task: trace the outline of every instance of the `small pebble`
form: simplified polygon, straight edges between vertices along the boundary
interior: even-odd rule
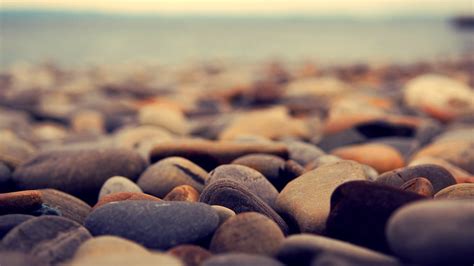
[[[167,253],[176,257],[183,261],[186,266],[197,266],[201,265],[206,260],[212,257],[212,253],[205,249],[199,246],[193,245],[180,245],[168,250]]]
[[[113,193],[124,192],[138,192],[138,193],[142,192],[142,191],[139,186],[129,179],[125,177],[117,176],[115,176],[108,179],[107,180],[102,186],[99,193],[99,200],[105,196]]]
[[[193,202],[197,202],[199,201],[199,197],[200,195],[198,191],[191,186],[187,185],[181,185],[176,187],[172,190],[165,196],[163,200],[168,201],[182,201]]]

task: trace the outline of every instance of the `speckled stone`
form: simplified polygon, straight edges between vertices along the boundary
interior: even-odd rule
[[[470,265],[474,260],[474,227],[472,226],[474,221],[474,205],[471,200],[432,200],[428,201],[422,201],[405,206],[392,215],[388,223],[386,231],[388,241],[393,252],[402,259],[410,263],[425,265]]]
[[[165,201],[182,201],[193,202],[197,202],[199,201],[199,197],[200,195],[198,191],[191,186],[187,185],[181,185],[176,187],[167,194],[164,198]]]
[[[446,187],[457,183],[452,175],[447,170],[440,166],[431,164],[423,164],[425,165],[420,165],[402,168],[387,172],[379,176],[375,182],[396,187],[400,187],[404,183],[414,178],[423,177],[429,180],[432,184],[435,192],[437,192],[442,189]]]
[[[255,265],[262,266],[281,266],[285,265],[276,260],[269,257],[258,255],[253,254],[233,253],[226,253],[228,254],[217,255],[212,257],[204,262],[201,266],[257,266]]]
[[[385,228],[390,215],[399,208],[411,202],[424,199],[424,197],[415,193],[403,191],[398,189],[368,181],[351,181],[341,185],[336,188],[331,197],[331,210],[326,223],[326,235],[329,237],[339,239],[372,249],[387,253],[389,250],[385,234]]]
[[[32,218],[27,221],[22,223],[11,230],[2,240],[1,244],[11,250],[27,253],[37,258],[41,261],[47,264],[57,264],[66,261],[72,257],[81,243],[92,237],[90,233],[83,227],[77,223],[66,218],[53,216],[41,216],[43,217]]]
[[[330,253],[342,258],[349,258],[352,260],[366,262],[362,265],[385,265],[385,263],[393,264],[397,264],[397,259],[393,257],[362,247],[338,240],[322,236],[310,234],[298,234],[287,237],[282,243],[277,255],[278,259],[287,265],[311,265],[312,261],[325,253]]]
[[[277,211],[284,213],[296,221],[301,232],[321,233],[325,229],[326,220],[330,210],[330,197],[334,190],[342,183],[353,180],[363,180],[367,179],[363,166],[357,163],[349,161],[343,161],[321,166],[316,169],[306,173],[290,182],[281,192],[276,200]]]
[[[472,183],[464,183],[462,184],[457,184],[450,186],[447,187],[441,190],[437,193],[434,196],[435,199],[451,199],[449,200],[462,199],[470,200],[474,199],[474,184]]]
[[[14,171],[13,180],[18,189],[30,189],[53,188],[66,192],[78,197],[87,202],[96,202],[99,191],[103,184],[109,177],[117,175],[125,176],[133,180],[137,178],[144,169],[146,164],[142,158],[136,153],[130,150],[124,149],[101,148],[99,149],[69,149],[48,151],[42,152],[20,166]]]
[[[109,204],[100,207],[94,210],[87,218],[84,225],[90,230],[93,235],[116,235],[139,243],[149,248],[158,249],[166,249],[181,244],[186,244],[195,243],[206,240],[214,231],[218,225],[219,219],[217,214],[210,206],[200,203],[178,202],[129,201],[122,201]]]
[[[242,142],[220,141],[213,141],[197,139],[181,139],[183,140],[168,141],[157,144],[150,152],[150,161],[155,162],[168,157],[174,156],[183,157],[197,164],[206,170],[209,171],[217,167],[218,165],[231,163],[235,159],[244,155],[255,153],[264,153],[279,156],[285,159],[288,158],[288,151],[285,145],[281,144],[268,143]]]
[[[97,204],[93,206],[93,209],[96,209],[104,205],[112,202],[127,201],[144,201],[142,200],[151,201],[160,201],[162,200],[158,198],[148,194],[133,192],[118,192],[120,193],[116,193],[110,194],[105,196],[96,203]]]
[[[102,186],[99,193],[99,200],[105,196],[113,193],[124,192],[138,192],[138,193],[142,192],[142,191],[139,186],[129,179],[125,177],[117,176],[115,176],[108,179],[107,180]]]
[[[226,179],[230,179],[237,182],[245,187],[254,194],[258,196],[268,204],[273,207],[277,196],[278,196],[278,192],[274,186],[259,172],[251,168],[245,166],[239,165],[222,165],[218,167],[209,173],[209,178],[205,184],[210,184],[217,180]]]
[[[141,175],[137,182],[138,186],[146,193],[162,198],[166,196],[171,190],[177,186],[183,185],[187,185],[191,186],[200,192],[203,188],[204,184],[208,177],[208,173],[200,167],[187,159],[179,157],[168,157],[170,158],[163,159],[147,168],[145,172]]]
[[[180,259],[187,266],[198,266],[202,264],[206,260],[212,257],[212,253],[205,249],[199,246],[193,245],[179,245],[167,251],[167,253],[176,257]]]
[[[232,210],[236,213],[249,212],[257,212],[265,215],[277,223],[285,234],[289,232],[288,226],[284,220],[267,204],[261,199],[250,191],[245,187],[237,182],[230,179],[221,179],[213,182],[207,186],[205,188],[201,194],[199,201],[211,205],[218,205],[226,207]]]
[[[210,248],[211,252],[219,253],[238,252],[271,256],[275,254],[284,238],[282,231],[276,223],[264,215],[254,212],[244,212],[230,218],[219,227],[215,233],[211,241]]]

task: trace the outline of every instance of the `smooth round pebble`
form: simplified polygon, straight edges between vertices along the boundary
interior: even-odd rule
[[[168,250],[167,253],[174,256],[178,258],[187,266],[198,266],[202,264],[206,260],[212,257],[212,253],[205,249],[199,246],[193,245],[180,245]]]
[[[43,204],[50,208],[56,210],[62,216],[82,224],[87,216],[90,212],[92,208],[86,203],[78,198],[58,190],[52,189],[42,189],[38,191],[40,191]]]
[[[413,192],[426,197],[433,197],[434,193],[434,189],[433,186],[429,180],[425,178],[421,177],[417,178],[414,178],[404,183],[400,188],[401,190]]]
[[[99,193],[99,200],[105,196],[113,193],[124,192],[142,192],[142,191],[139,186],[129,179],[125,177],[119,176],[115,176],[108,179],[107,180],[102,186]]]
[[[42,204],[41,193],[36,190],[26,190],[24,191],[20,191],[5,193],[0,194],[0,215],[7,214],[20,213],[27,214],[32,212],[40,208]]]
[[[195,202],[199,201],[199,197],[200,195],[198,191],[194,188],[192,186],[186,185],[181,185],[176,187],[172,190],[165,196],[163,200],[168,201],[182,201]]]
[[[461,184],[457,184],[450,186],[447,187],[441,190],[437,193],[434,196],[435,199],[451,199],[449,200],[460,199],[473,200],[474,198],[474,184],[472,183],[463,183]]]

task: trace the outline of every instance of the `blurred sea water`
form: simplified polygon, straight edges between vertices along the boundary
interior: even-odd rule
[[[399,63],[441,59],[459,56],[474,50],[474,40],[472,32],[457,31],[446,18],[430,17],[384,18],[304,17],[292,16],[270,17],[245,16],[235,17],[217,16],[213,17],[197,16],[134,16],[85,13],[37,12],[14,12],[2,11],[0,15],[0,68],[5,68],[17,62],[36,62],[51,61],[68,66],[74,66],[88,64],[118,64],[131,61],[146,61],[166,63],[179,63],[204,60],[221,59],[248,62],[276,59],[283,61],[303,61],[308,60],[325,63],[337,63],[382,62]]]

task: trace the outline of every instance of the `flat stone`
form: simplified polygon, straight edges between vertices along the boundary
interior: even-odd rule
[[[452,175],[447,170],[440,166],[432,164],[423,164],[425,165],[420,165],[402,168],[387,172],[379,176],[375,182],[395,187],[400,187],[406,182],[414,178],[423,177],[429,180],[433,186],[435,193],[444,188],[451,185],[456,184],[456,181]]]
[[[306,173],[290,182],[280,193],[276,201],[277,211],[284,213],[293,219],[297,224],[301,232],[321,233],[325,228],[326,220],[329,214],[330,208],[330,199],[332,192],[341,184],[353,180],[365,180],[367,177],[365,172],[363,166],[355,162],[347,161],[343,161],[321,166],[316,169]]]
[[[283,232],[276,223],[264,215],[254,212],[245,212],[232,217],[222,224],[215,232],[210,245],[210,250],[215,253],[219,253],[238,252],[271,256],[275,254],[284,238]]]
[[[167,253],[176,257],[180,259],[187,266],[198,266],[202,264],[206,260],[212,257],[212,253],[205,249],[199,246],[193,245],[179,245],[167,251]]]
[[[199,197],[200,195],[198,191],[191,186],[187,185],[181,185],[176,187],[167,194],[164,198],[165,201],[182,201],[193,202],[197,202],[199,201]]]
[[[281,144],[267,143],[243,142],[217,141],[213,141],[197,139],[181,139],[183,140],[167,141],[158,144],[150,151],[150,161],[155,162],[168,157],[175,156],[183,157],[197,164],[206,170],[209,171],[222,164],[228,164],[239,157],[249,154],[256,153],[264,153],[279,156],[285,159],[288,158],[288,151],[285,145]]]
[[[171,190],[180,185],[188,185],[193,187],[199,192],[201,192],[208,177],[208,173],[200,167],[187,159],[179,157],[170,157],[165,159],[161,160],[147,168],[140,177],[137,182],[138,186],[146,193],[162,198],[166,196]]]
[[[142,192],[142,191],[139,186],[129,179],[125,177],[119,176],[115,176],[108,179],[107,180],[102,186],[99,193],[99,200],[105,196],[113,193],[124,192],[138,192],[138,193]]]
[[[228,254],[216,255],[205,261],[201,266],[253,266],[257,265],[262,266],[281,266],[285,265],[276,260],[269,257],[258,255],[253,254],[233,253],[226,253]]]
[[[217,180],[226,179],[230,179],[237,182],[242,185],[246,187],[249,191],[258,196],[264,201],[272,207],[273,207],[277,196],[278,196],[278,192],[274,186],[259,172],[251,168],[245,166],[234,164],[228,165],[222,165],[216,168],[209,173],[209,177],[206,181],[207,185]]]
[[[353,160],[359,162],[359,163],[368,165],[372,167],[376,170],[381,173],[396,169],[404,166],[405,164],[402,154],[395,149],[387,145],[381,144],[374,144],[373,143],[369,144],[353,145],[341,147],[331,151],[331,154],[335,155],[343,159],[348,160]]]
[[[83,227],[79,224],[66,218],[54,216],[43,216],[30,219],[13,228],[2,240],[1,244],[11,250],[27,253],[35,257],[46,264],[56,264],[64,262],[70,259],[74,254],[79,245],[91,237],[90,233]]]
[[[1,239],[12,229],[18,225],[32,218],[34,218],[35,217],[31,215],[19,214],[9,214],[5,215],[1,215],[0,218],[0,239]]]
[[[385,228],[390,215],[399,208],[408,203],[419,200],[424,199],[424,197],[415,193],[405,191],[368,181],[351,181],[338,186],[331,196],[331,210],[326,223],[326,236],[338,239],[386,253],[390,252],[385,235]]]
[[[20,191],[5,193],[0,194],[0,215],[9,214],[20,213],[27,214],[36,210],[40,208],[42,204],[41,193],[36,190],[27,190],[25,191]]]
[[[219,219],[217,214],[210,206],[200,203],[178,202],[129,201],[124,201],[107,204],[96,209],[86,218],[85,225],[94,236],[103,235],[116,235],[134,241],[143,245],[148,248],[159,249],[166,249],[181,244],[188,244],[203,241],[210,237],[218,225]]]
[[[60,215],[64,217],[72,220],[82,225],[86,217],[90,212],[91,208],[88,204],[77,198],[64,192],[53,189],[43,189],[38,191],[40,191],[43,204],[50,208],[57,210]]]
[[[264,175],[274,186],[277,190],[281,190],[289,181],[299,176],[304,172],[304,168],[296,162],[291,160],[286,161],[281,158],[277,156],[265,154],[250,154],[238,158],[231,163],[233,164],[242,165],[254,169]]]
[[[212,205],[211,207],[216,211],[219,217],[219,225],[220,225],[226,221],[228,219],[236,215],[236,213],[232,210],[223,206],[217,205]]]
[[[200,202],[202,202],[211,205],[218,205],[226,207],[232,210],[236,213],[249,212],[257,212],[267,216],[279,225],[279,226],[286,235],[289,231],[288,226],[284,220],[266,203],[262,199],[251,192],[245,187],[237,182],[230,179],[221,179],[213,182],[204,188],[200,196]]]
[[[330,253],[336,255],[341,258],[349,258],[355,261],[362,261],[366,263],[363,265],[374,265],[397,264],[397,259],[396,258],[362,247],[338,240],[322,236],[310,234],[300,234],[287,237],[282,243],[276,257],[281,261],[287,265],[314,265],[310,263],[325,253]]]
[[[18,189],[31,189],[52,188],[57,189],[78,197],[87,202],[96,202],[99,191],[103,184],[109,177],[118,175],[127,177],[134,180],[141,174],[145,167],[145,162],[138,154],[130,150],[124,149],[100,148],[102,149],[69,149],[49,151],[42,152],[18,167],[14,172],[13,179]]]
[[[471,200],[435,200],[431,201],[423,201],[405,206],[398,210],[389,220],[386,231],[388,241],[393,252],[398,256],[408,262],[425,265],[470,265],[474,260],[474,229],[472,225],[474,221],[474,205]]]
[[[434,196],[435,199],[450,199],[448,200],[463,199],[470,200],[474,199],[474,184],[472,183],[464,183],[462,184],[456,184],[445,188],[436,193]]]
[[[112,202],[127,201],[156,201],[160,202],[162,200],[158,198],[144,193],[132,192],[118,192],[120,193],[116,193],[110,194],[105,196],[101,199],[94,205],[93,209],[95,209],[99,208],[99,207]]]
[[[428,179],[421,177],[417,178],[414,178],[404,183],[400,188],[402,190],[416,193],[423,196],[428,197],[433,197],[434,193],[434,189],[431,183]]]

